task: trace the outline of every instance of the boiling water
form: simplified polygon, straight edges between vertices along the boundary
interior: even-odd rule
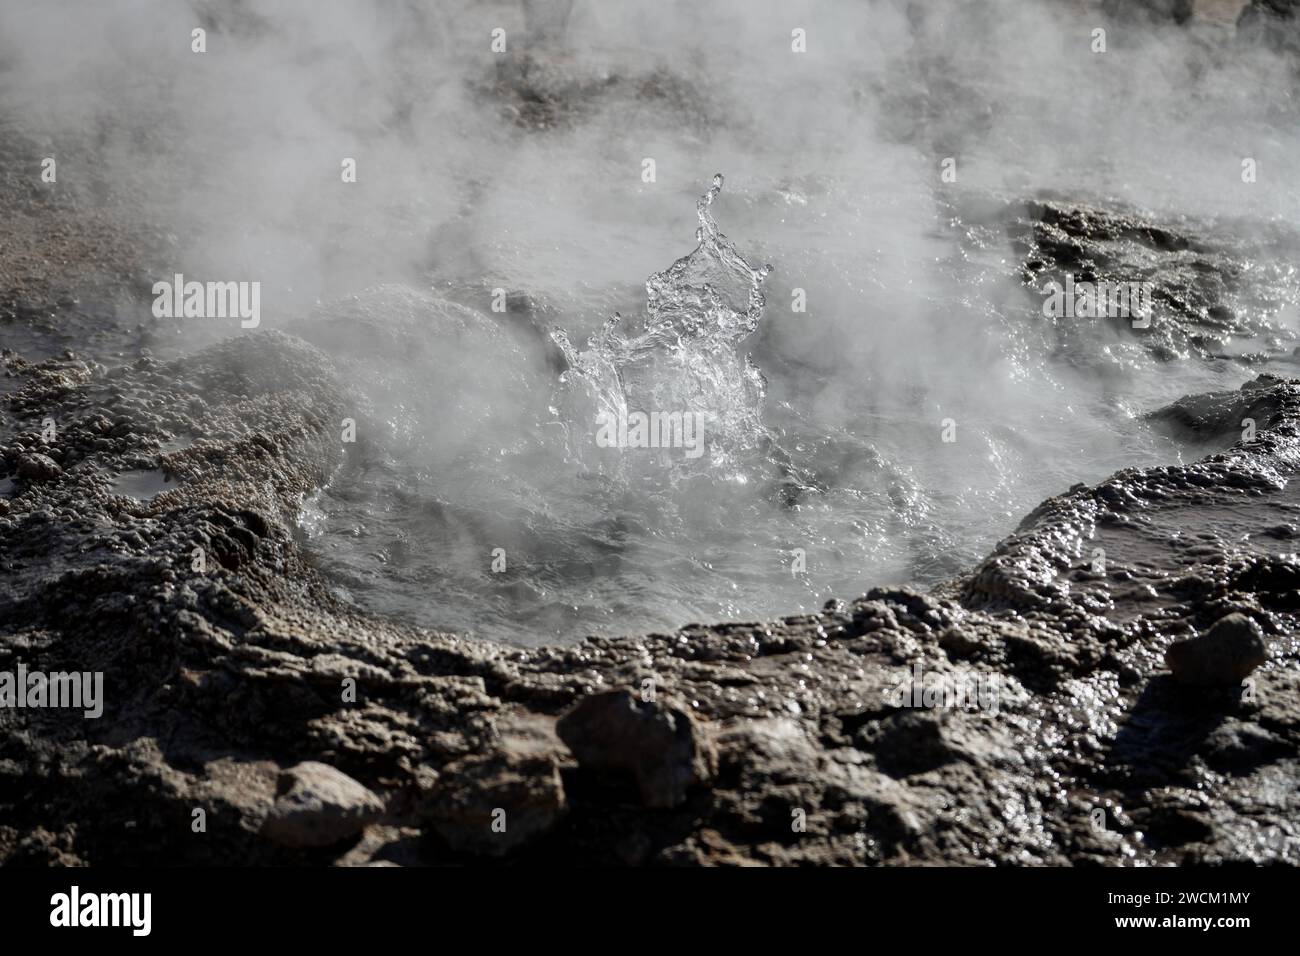
[[[672,629],[689,622],[761,618],[807,610],[878,584],[934,585],[968,568],[1043,498],[1125,467],[1175,461],[1192,452],[1147,425],[1141,414],[1191,388],[1234,386],[1252,373],[1229,362],[1172,370],[1120,347],[1115,328],[1096,321],[1067,355],[1045,330],[1040,299],[1014,287],[1000,241],[985,243],[973,231],[956,244],[936,231],[926,258],[927,280],[894,315],[880,309],[890,295],[864,295],[858,333],[840,340],[810,333],[816,314],[790,311],[795,295],[786,285],[781,313],[764,306],[769,267],[757,268],[716,225],[724,179],[719,175],[697,205],[696,249],[647,280],[642,308],[604,321],[580,348],[566,329],[523,311],[497,316],[406,287],[385,287],[336,303],[308,331],[360,373],[378,436],[358,443],[328,488],[305,506],[302,523],[312,552],[344,598],[422,625],[521,643]],[[823,288],[861,273],[858,244],[829,237],[818,243]],[[824,183],[819,190],[750,192],[746,204],[781,210],[836,202],[837,189]],[[808,222],[793,217],[795,237],[765,244],[777,265],[788,256],[807,274]],[[881,254],[868,278],[884,286],[906,280],[907,268]],[[699,432],[654,424],[671,422],[699,421]]]

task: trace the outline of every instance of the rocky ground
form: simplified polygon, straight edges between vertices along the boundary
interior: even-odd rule
[[[9,158],[32,153],[9,136],[0,159],[0,346],[0,671],[103,671],[105,714],[0,707],[0,862],[11,864],[939,864],[1300,864],[1300,381],[1262,375],[1238,391],[1192,396],[1152,413],[1155,421],[1193,444],[1224,449],[1190,465],[1126,471],[1045,501],[975,569],[935,593],[878,588],[810,615],[531,650],[406,628],[337,603],[293,533],[301,500],[327,480],[343,455],[339,424],[354,405],[326,351],[282,332],[254,331],[181,355],[160,323],[135,324],[149,254],[169,237],[126,231],[94,194],[56,200],[28,185]],[[1122,275],[1142,267],[1162,290],[1158,334],[1133,344],[1162,359],[1222,357],[1224,343],[1246,339],[1263,354],[1286,355],[1290,341],[1234,295],[1234,269],[1244,253],[1126,211],[1041,198],[991,202],[982,221],[1011,232],[1028,283],[1062,270]],[[894,688],[910,689],[918,664],[927,679],[990,690],[984,707],[895,707]],[[544,97],[522,111],[522,122],[559,121]]]

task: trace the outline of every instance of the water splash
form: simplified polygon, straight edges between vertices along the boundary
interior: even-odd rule
[[[557,402],[570,426],[570,452],[583,462],[599,464],[600,455],[593,455],[596,421],[625,420],[634,415],[699,415],[706,428],[705,454],[700,457],[703,467],[736,478],[742,477],[736,470],[743,457],[767,438],[759,413],[767,382],[749,356],[738,351],[741,342],[757,329],[765,307],[762,284],[772,267],[753,268],[719,229],[710,210],[724,183],[721,173],[697,203],[696,249],[646,280],[647,310],[639,325],[626,331],[623,317],[618,312],[578,351],[564,329],[554,328],[550,334],[563,353],[569,368],[561,376]],[[683,467],[683,456],[661,448],[661,454],[639,458]],[[620,467],[628,456],[618,456]]]

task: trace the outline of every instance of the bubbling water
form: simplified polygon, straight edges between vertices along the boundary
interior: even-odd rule
[[[697,249],[646,280],[647,312],[639,328],[625,333],[623,317],[617,312],[579,351],[572,345],[567,331],[557,327],[550,331],[569,368],[561,375],[556,404],[564,413],[573,457],[594,467],[624,470],[633,457],[623,452],[646,450],[624,439],[609,444],[618,450],[606,455],[594,454],[588,422],[624,423],[643,415],[647,422],[663,421],[663,417],[701,423],[703,451],[682,456],[660,447],[660,454],[638,456],[641,460],[670,465],[675,473],[700,461],[696,468],[743,479],[739,470],[747,456],[770,439],[759,414],[767,386],[760,369],[738,347],[759,327],[765,304],[761,286],[772,267],[753,268],[719,229],[710,209],[725,180],[718,173],[697,204]]]

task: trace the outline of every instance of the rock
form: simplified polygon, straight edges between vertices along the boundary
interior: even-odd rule
[[[939,638],[939,644],[949,655],[953,660],[971,658],[979,649],[980,645],[978,640],[970,634],[954,626],[944,631]]]
[[[56,478],[62,474],[62,469],[53,459],[46,455],[37,453],[20,455],[17,466],[17,472],[20,477],[32,481],[47,481]]]
[[[1248,770],[1256,766],[1270,762],[1271,758],[1285,754],[1290,750],[1284,739],[1257,724],[1238,720],[1231,720],[1217,727],[1207,735],[1204,745],[1204,755],[1207,763],[1217,769],[1232,771]]]
[[[716,768],[716,753],[711,741],[684,707],[664,701],[642,702],[628,689],[597,693],[583,699],[557,723],[557,732],[583,768],[630,770],[635,778],[646,807],[674,807],[685,801],[687,788],[710,780]]]
[[[275,842],[292,847],[316,847],[333,845],[356,835],[382,815],[385,806],[376,795],[360,783],[335,768],[319,762],[305,761],[283,772],[278,781],[278,795],[271,812],[262,826],[262,833]]]
[[[1244,383],[1238,390],[1186,396],[1148,414],[1146,419],[1160,424],[1182,439],[1208,442],[1221,439],[1228,443],[1248,439],[1242,428],[1243,419],[1249,418],[1256,422],[1267,422],[1276,409],[1275,399],[1269,388],[1270,376],[1260,375],[1254,380]]]
[[[1221,618],[1203,635],[1171,645],[1166,652],[1165,661],[1179,683],[1191,686],[1212,686],[1238,683],[1267,659],[1267,649],[1260,626],[1252,619],[1243,614],[1234,613]]]
[[[499,751],[463,758],[444,767],[422,810],[428,824],[455,851],[495,857],[500,857],[553,827],[565,811],[566,801],[558,764],[553,755]]]

